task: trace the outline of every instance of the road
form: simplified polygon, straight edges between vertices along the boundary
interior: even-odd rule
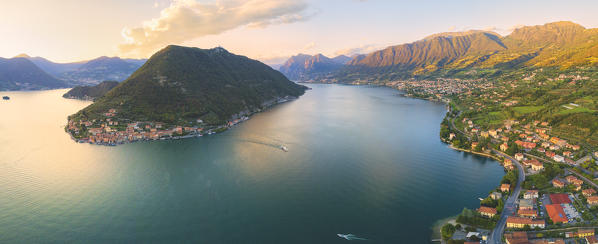
[[[507,217],[515,214],[517,209],[515,203],[520,193],[521,189],[521,185],[525,178],[525,173],[524,169],[518,160],[515,159],[508,155],[501,152],[497,150],[493,149],[493,152],[502,156],[512,161],[517,167],[519,172],[518,176],[518,180],[514,190],[513,190],[505,203],[501,216],[496,226],[492,231],[488,239],[488,244],[502,244],[502,236],[505,230]]]
[[[461,113],[461,111],[459,111],[457,115],[456,116],[456,117],[450,118],[450,121],[452,128],[456,130],[465,136],[471,141],[471,137],[469,136],[470,135],[461,130],[456,127],[454,123],[454,119],[459,116]]]
[[[492,149],[493,152],[506,158],[512,161],[517,167],[519,172],[518,176],[518,180],[514,190],[513,190],[505,203],[501,216],[496,226],[492,231],[488,239],[488,244],[502,244],[502,236],[505,230],[507,217],[515,214],[517,209],[515,203],[520,193],[521,189],[521,185],[525,179],[525,172],[522,166],[519,161],[504,153],[494,149]],[[454,118],[450,118],[451,127],[464,135],[470,140],[471,140],[470,136],[457,128],[454,123]]]

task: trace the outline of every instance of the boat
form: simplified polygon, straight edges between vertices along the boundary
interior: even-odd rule
[[[357,237],[356,235],[352,234],[337,234],[338,237],[348,240],[359,240],[364,241],[368,239],[365,238]]]
[[[288,148],[286,146],[282,145],[281,144],[280,149],[284,151],[284,152],[288,152]]]
[[[477,198],[481,201],[483,201],[485,199],[481,198]]]
[[[3,96],[3,98],[2,96],[3,100],[8,100],[11,98],[8,96]]]

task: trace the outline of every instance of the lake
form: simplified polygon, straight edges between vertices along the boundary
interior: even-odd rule
[[[91,103],[61,98],[67,90],[24,92],[0,92],[12,98],[0,104],[0,243],[64,242],[124,242],[265,243],[336,243],[357,242],[338,238],[337,233],[351,234],[368,239],[367,243],[429,243],[434,222],[460,212],[464,207],[477,208],[481,197],[497,186],[504,173],[502,167],[494,160],[452,150],[439,140],[439,126],[446,112],[444,104],[404,97],[397,90],[380,87],[332,85],[309,85],[312,89],[297,100],[276,106],[221,134],[173,141],[140,142],[112,147],[75,143],[64,130],[66,117]],[[280,144],[289,148],[288,152],[281,151]]]

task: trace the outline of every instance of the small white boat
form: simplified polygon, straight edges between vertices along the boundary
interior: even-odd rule
[[[280,149],[284,151],[284,152],[288,152],[288,148],[286,146],[282,145],[281,144]]]
[[[485,200],[483,198],[479,198],[480,201]]]
[[[352,234],[337,234],[338,237],[348,240],[359,240],[364,241],[368,239],[365,238],[357,237],[356,235]]]

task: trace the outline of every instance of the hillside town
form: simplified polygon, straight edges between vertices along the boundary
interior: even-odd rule
[[[193,137],[197,137],[222,131],[250,118],[245,116],[227,122],[226,125],[218,126],[206,126],[202,120],[198,119],[191,125],[184,126],[180,125],[170,125],[160,122],[143,121],[127,122],[117,118],[118,111],[115,109],[110,109],[103,114],[103,119],[85,120],[69,120],[65,129],[77,142],[111,146],[138,141],[156,140],[179,139]]]
[[[556,126],[547,121],[526,116],[540,110],[544,106],[533,106],[525,99],[512,95],[527,82],[533,82],[539,76],[534,73],[521,76],[520,80],[499,81],[456,79],[439,79],[424,81],[409,80],[392,82],[385,85],[407,92],[407,96],[445,102],[449,111],[441,126],[440,139],[455,149],[493,158],[502,164],[506,174],[496,188],[480,201],[478,209],[464,209],[452,223],[445,224],[441,229],[442,243],[597,243],[595,235],[598,224],[598,156],[595,144],[580,140],[572,134],[563,133],[562,126]],[[587,76],[563,74],[551,78],[547,82],[565,82],[570,85],[587,80]],[[562,104],[558,109],[567,113],[586,105],[571,102]]]

